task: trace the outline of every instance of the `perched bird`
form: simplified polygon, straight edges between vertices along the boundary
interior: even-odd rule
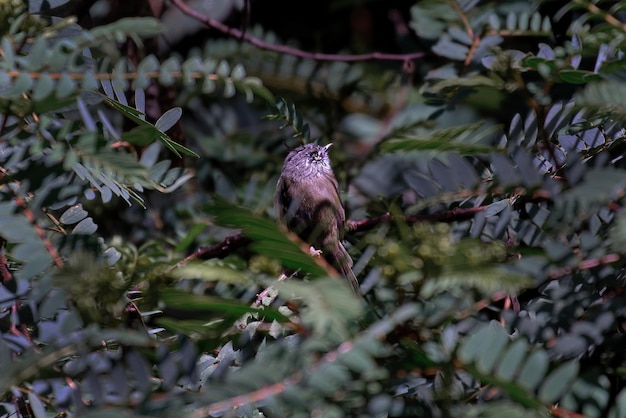
[[[359,284],[352,270],[353,261],[341,242],[345,228],[345,212],[340,198],[337,181],[333,173],[328,155],[328,149],[331,144],[320,146],[316,144],[307,144],[291,150],[286,158],[277,185],[275,196],[275,207],[279,221],[298,236],[317,250],[321,251],[324,258],[345,277],[351,288],[356,294],[360,294]]]

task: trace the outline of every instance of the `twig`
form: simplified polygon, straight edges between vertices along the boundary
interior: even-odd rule
[[[240,248],[252,242],[252,240],[242,234],[235,234],[227,237],[219,243],[205,247],[200,247],[190,255],[180,261],[171,268],[174,269],[182,266],[196,259],[224,258],[237,248]],[[403,217],[404,222],[409,223],[414,223],[422,221],[435,222],[449,222],[470,219],[477,213],[482,211],[488,206],[481,206],[469,208],[457,208],[447,211],[431,215],[414,215]],[[389,222],[394,219],[392,215],[388,213],[377,217],[354,221],[347,221],[347,229],[352,232],[360,232],[369,230],[382,223]]]
[[[172,3],[185,14],[196,19],[211,28],[219,31],[234,38],[243,40],[261,49],[277,52],[302,58],[307,58],[319,61],[337,61],[350,62],[374,60],[399,61],[407,62],[405,61],[420,59],[424,57],[426,53],[420,52],[405,54],[394,54],[375,52],[365,54],[353,55],[314,53],[309,52],[283,45],[268,43],[249,34],[239,29],[230,27],[217,20],[211,18],[187,6],[183,0],[172,0]]]
[[[275,290],[272,286],[269,286],[266,288],[261,292],[257,294],[257,297],[255,301],[252,305],[252,307],[257,308],[263,305],[263,299],[267,297],[271,297],[273,301],[276,298],[270,294]],[[279,282],[283,281],[289,277],[285,273],[281,273],[277,280]],[[268,304],[264,304],[268,306],[270,305]]]
[[[626,25],[619,20],[608,12],[600,8],[594,4],[590,2],[582,0],[574,0],[574,3],[581,5],[589,11],[593,15],[601,17],[604,21],[613,26],[619,29],[624,32],[626,32]]]
[[[549,280],[555,280],[567,275],[571,274],[575,271],[582,270],[587,270],[598,267],[612,264],[618,262],[622,258],[619,254],[613,253],[612,254],[608,254],[598,258],[589,259],[581,261],[578,265],[574,266],[569,266],[558,269],[552,272],[549,276]]]
[[[401,218],[403,221],[410,224],[418,222],[448,222],[465,220],[470,219],[477,213],[485,210],[487,206],[478,206],[480,207],[464,208],[455,208],[451,210],[430,215],[412,215]],[[356,221],[347,221],[347,227],[350,232],[361,232],[369,230],[382,223],[393,221],[394,217],[389,213],[379,216]]]
[[[16,203],[20,208],[23,216],[32,224],[38,236],[57,267],[63,267],[64,263],[58,251],[47,236],[44,229],[38,224],[35,216],[28,206],[25,200],[21,197],[14,193],[14,199]]]
[[[12,276],[8,268],[8,262],[4,253],[0,253],[0,273],[1,283],[5,284],[12,280]]]
[[[180,267],[195,259],[224,258],[234,250],[250,243],[251,239],[241,234],[236,234],[225,238],[222,242],[209,246],[199,248],[190,255],[177,263],[174,268]]]

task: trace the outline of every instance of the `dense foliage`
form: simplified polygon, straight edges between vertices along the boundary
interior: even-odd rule
[[[624,265],[626,254],[625,169],[626,72],[626,1],[528,1],[426,0],[410,2],[356,1],[298,2],[217,1],[121,2],[114,0],[0,1],[0,416],[43,416],[442,417],[626,417],[626,303]],[[350,221],[346,238],[364,298],[356,297],[319,256],[277,226],[272,206],[277,177],[288,147],[310,141],[333,142],[331,157]],[[299,277],[280,275],[287,268]]]

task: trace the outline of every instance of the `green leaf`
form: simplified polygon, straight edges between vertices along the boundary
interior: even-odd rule
[[[508,338],[506,333],[498,323],[492,321],[490,324],[484,326],[472,333],[470,337],[462,346],[458,354],[460,360],[465,363],[471,363],[479,361],[483,355],[484,352],[489,350],[491,341],[496,340],[501,341],[503,337]],[[489,369],[481,371],[484,373],[489,373],[491,366],[490,365]],[[501,348],[500,346],[498,353]]]
[[[206,211],[214,216],[217,223],[226,226],[230,226],[242,229],[244,234],[253,240],[252,246],[257,252],[279,260],[284,266],[294,269],[299,269],[316,277],[324,276],[328,274],[320,264],[309,254],[303,251],[302,246],[292,240],[280,229],[275,221],[263,218],[242,207],[231,204],[223,199],[217,198],[214,204],[210,205]]]
[[[191,227],[187,232],[184,238],[179,242],[175,248],[175,251],[178,252],[183,251],[189,247],[196,239],[207,227],[205,224],[196,224]]]
[[[609,418],[617,418],[621,417],[626,416],[626,389],[622,389],[616,397],[616,401],[614,406],[611,410],[609,414]]]
[[[168,136],[153,125],[143,119],[143,114],[138,110],[123,104],[116,100],[112,99],[105,95],[102,95],[103,99],[109,106],[118,111],[128,118],[136,123],[140,126],[145,128],[153,133],[155,139],[160,140],[164,145],[178,156],[180,157],[181,153],[200,158],[199,155],[193,151],[171,140]],[[172,114],[175,115],[176,111]]]
[[[79,97],[78,92],[75,92],[64,98],[57,98],[56,95],[50,95],[45,98],[41,100],[36,101],[33,106],[33,112],[40,114],[51,112],[74,105]]]
[[[236,283],[248,283],[249,281],[245,274],[238,270],[224,266],[210,265],[197,263],[193,263],[175,269],[171,271],[171,275],[176,278],[198,279],[206,281],[216,281],[235,284]]]
[[[182,110],[179,106],[174,108],[170,109],[163,114],[155,123],[155,127],[163,132],[165,132],[175,125],[179,120],[182,115]]]
[[[524,388],[533,391],[543,380],[548,369],[549,361],[547,354],[543,351],[533,351],[527,359],[521,371],[517,380],[518,384]]]
[[[224,82],[224,86],[223,95],[225,98],[229,98],[233,97],[236,93],[236,89],[232,80],[230,79],[225,79]]]
[[[11,70],[15,68],[15,59],[13,47],[11,40],[11,38],[7,36],[2,36],[2,44],[3,58],[4,64],[3,69],[7,70]]]
[[[596,73],[590,71],[578,70],[562,70],[558,72],[559,78],[563,81],[567,83],[576,84],[583,84],[591,82],[603,80],[602,76]]]
[[[381,145],[381,149],[392,152],[400,151],[421,150],[454,151],[462,155],[467,155],[484,154],[492,152],[493,148],[489,146],[481,145],[474,143],[500,128],[494,127],[487,129],[479,130],[483,125],[482,121],[477,123],[453,127],[435,131],[429,135],[419,136],[407,136],[397,139],[389,139]]]
[[[56,98],[61,99],[66,98],[76,93],[75,90],[76,86],[76,82],[66,73],[64,73],[61,78],[57,84],[56,89]]]
[[[88,216],[88,212],[83,209],[81,204],[76,204],[68,209],[60,216],[59,221],[65,225],[69,225],[77,223],[83,219]]]
[[[494,325],[493,328],[489,327],[491,331],[486,338],[482,342],[483,349],[478,354],[476,365],[477,369],[482,373],[489,374],[500,360],[501,353],[510,341],[510,339],[506,332],[498,325]]]
[[[615,223],[614,221],[613,226],[610,230],[609,233],[611,240],[611,246],[613,249],[615,251],[622,254],[626,254],[626,213],[621,212],[616,215]]]
[[[52,91],[53,91],[55,87],[55,83],[47,73],[45,73],[37,80],[33,89],[33,99],[37,101],[41,100],[49,96]]]
[[[446,38],[442,38],[431,48],[434,53],[453,60],[465,60],[466,57],[470,49],[465,45],[454,42]]]
[[[244,67],[240,64],[236,64],[233,68],[230,74],[230,77],[234,80],[239,81],[245,78],[246,74]]]
[[[23,71],[17,78],[14,82],[12,86],[6,94],[10,97],[16,97],[21,95],[29,90],[33,84],[33,81],[29,74]]]
[[[457,291],[461,289],[476,289],[485,293],[490,294],[500,291],[505,291],[511,293],[515,293],[521,289],[532,286],[533,282],[532,278],[518,272],[513,271],[504,265],[495,265],[491,262],[486,261],[475,265],[467,258],[460,253],[457,257],[450,258],[450,262],[445,266],[440,276],[432,280],[428,280],[423,286],[420,293],[423,297],[427,298],[435,294],[447,291]],[[471,255],[473,250],[469,249],[467,253]]]
[[[215,338],[219,338],[221,332],[216,333],[216,331],[220,331],[233,325],[220,320],[213,321],[197,319],[181,320],[177,320],[165,317],[155,319],[156,324],[174,333],[179,333],[190,336],[207,336]]]
[[[210,94],[214,92],[217,88],[217,84],[216,83],[211,77],[207,76],[208,77],[204,77],[204,80],[202,84],[202,92],[206,94]]]
[[[502,200],[498,201],[491,204],[487,206],[484,211],[485,217],[489,217],[494,216],[501,212],[507,207],[510,206],[510,202],[507,198]]]
[[[529,346],[525,339],[520,338],[510,346],[500,361],[495,371],[496,378],[511,381],[514,377],[522,364],[529,350]]]
[[[94,90],[98,89],[99,85],[98,81],[97,81],[93,72],[94,71],[87,70],[84,74],[81,84],[82,89],[85,90]]]
[[[275,102],[274,96],[272,94],[268,89],[263,86],[261,80],[255,77],[249,77],[241,82],[235,82],[235,87],[242,91],[246,94],[246,98],[248,102],[252,102],[254,97],[258,97],[266,101],[271,105]]]
[[[146,146],[151,144],[155,142],[155,132],[153,127],[147,126],[137,126],[123,133],[120,140],[136,145],[141,146]]]
[[[98,42],[98,39],[114,39],[114,34],[134,35],[142,37],[152,37],[161,34],[165,30],[165,26],[157,19],[150,17],[127,17],[118,20],[110,24],[98,26],[85,34],[79,39],[84,42],[88,40]]]
[[[160,65],[158,60],[155,56],[151,54],[146,57],[141,61],[137,67],[137,73],[150,73],[158,71]]]
[[[272,284],[284,299],[294,299],[302,301],[306,307],[301,314],[302,322],[311,327],[314,333],[336,341],[341,341],[349,336],[349,323],[361,317],[363,310],[362,300],[353,293],[342,278],[330,278],[326,277],[309,282],[304,282],[297,280],[288,280]]]
[[[45,418],[46,416],[45,408],[43,403],[35,393],[29,391],[28,396],[28,404],[32,410],[33,413],[36,418]]]
[[[200,155],[193,151],[176,142],[172,140],[166,136],[159,136],[159,138],[164,145],[178,156],[179,156],[180,158],[181,154],[186,154],[193,157],[200,158]]]
[[[253,308],[248,305],[217,297],[198,295],[172,289],[166,289],[160,293],[160,299],[163,305],[163,309],[167,314],[167,309],[175,309],[188,315],[193,315],[197,317],[205,315],[206,317],[217,316],[223,318],[224,314],[231,318],[235,319],[247,313],[255,314],[270,320],[276,320],[282,322],[286,321],[285,317],[277,311],[271,308],[266,307],[262,309]]]
[[[159,72],[159,83],[166,87],[171,86],[175,81],[175,75],[179,73],[181,69],[180,63],[176,57],[170,57],[164,61],[161,65]]]
[[[462,413],[456,414],[454,415],[459,416],[461,415],[465,418],[500,418],[504,417],[509,418],[547,418],[550,414],[544,409],[534,409],[526,408],[508,400],[490,400],[489,402],[479,405],[472,405],[468,408],[463,408]]]
[[[567,391],[577,376],[580,368],[580,365],[578,361],[571,361],[561,365],[555,370],[551,372],[543,382],[539,390],[539,399],[548,404],[557,402]]]
[[[583,91],[576,94],[575,98],[577,106],[586,107],[593,109],[610,109],[616,117],[626,118],[626,86],[622,83],[607,81],[592,83],[587,84]]]
[[[91,217],[84,219],[77,224],[72,231],[73,234],[89,235],[93,234],[97,231],[98,227],[93,221]]]
[[[436,82],[428,89],[434,93],[440,93],[448,89],[455,89],[461,87],[468,87],[472,88],[479,87],[491,87],[497,90],[499,90],[506,88],[504,80],[497,78],[499,77],[493,76],[489,77],[481,75],[473,75],[466,77],[458,77],[445,78]]]

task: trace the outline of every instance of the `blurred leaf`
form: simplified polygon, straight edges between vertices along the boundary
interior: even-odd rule
[[[575,96],[577,106],[580,106],[595,109],[609,109],[613,112],[615,117],[625,118],[626,112],[626,100],[624,94],[626,94],[626,88],[625,84],[606,81],[589,84],[580,92]]]
[[[496,368],[495,373],[496,378],[511,381],[517,373],[524,362],[524,360],[529,350],[529,345],[524,339],[520,339],[513,342],[504,355]]]
[[[360,317],[363,312],[363,305],[361,299],[354,294],[343,280],[338,278],[323,278],[306,283],[294,280],[278,282],[274,285],[285,299],[300,299],[307,307],[301,316],[303,322],[313,328],[313,332],[324,335],[328,338],[334,333],[339,340],[348,337],[348,323]],[[331,311],[328,306],[334,306]]]
[[[573,84],[585,84],[585,83],[601,81],[602,77],[599,75],[590,71],[578,70],[561,70],[558,74],[562,81]]]
[[[249,279],[239,271],[225,266],[198,264],[189,264],[175,269],[170,273],[177,278],[190,278],[199,279],[207,281],[218,281],[226,283],[248,283]]]
[[[35,101],[39,101],[49,96],[52,91],[54,90],[55,86],[54,82],[49,75],[44,73],[36,82],[33,91],[33,98]]]
[[[179,333],[193,337],[198,336],[205,336],[220,337],[219,332],[222,332],[233,325],[219,320],[215,321],[201,320],[202,319],[194,320],[177,320],[169,318],[156,318],[156,324],[174,333]]]
[[[215,297],[196,295],[172,289],[167,289],[160,293],[160,298],[166,313],[173,309],[186,315],[203,316],[207,318],[207,320],[216,316],[223,319],[225,314],[229,318],[236,319],[247,313],[256,314],[269,320],[276,320],[282,322],[287,319],[277,311],[269,308],[261,309],[251,307],[248,305],[228,300]]]
[[[328,275],[327,273],[316,260],[303,250],[302,245],[289,238],[285,233],[280,230],[276,222],[261,217],[242,207],[234,205],[222,199],[216,199],[215,203],[209,206],[207,211],[214,216],[217,223],[226,226],[241,228],[246,236],[253,240],[252,248],[259,253],[279,260],[284,266],[294,269],[299,269],[316,277]]]
[[[493,149],[488,146],[465,142],[467,141],[476,142],[490,134],[495,128],[479,130],[484,125],[480,122],[475,124],[461,126],[438,130],[426,136],[410,137],[399,139],[390,139],[381,145],[382,150],[391,151],[425,150],[454,151],[462,155],[483,154],[491,152]]]
[[[539,399],[546,403],[555,403],[562,397],[572,384],[575,378],[577,377],[580,367],[579,362],[573,361],[561,365],[555,370],[550,373],[545,379],[539,391]]]
[[[182,251],[188,248],[202,232],[206,229],[206,225],[200,224],[196,224],[190,228],[184,238],[180,240],[178,244],[175,249],[176,253]]]
[[[46,416],[45,408],[42,402],[37,395],[31,392],[32,393],[28,393],[28,403],[33,413],[36,418],[45,418]]]
[[[517,380],[521,386],[529,390],[535,390],[538,385],[543,381],[548,368],[549,360],[547,354],[543,351],[539,350],[532,353],[528,356],[524,365],[521,370]]]
[[[71,96],[75,92],[76,82],[67,74],[65,72],[59,81],[56,86],[56,99],[62,99]]]
[[[28,73],[21,73],[16,79],[13,84],[7,95],[11,97],[15,97],[19,96],[23,94],[30,89],[33,84],[33,80]]]
[[[458,60],[464,60],[469,52],[469,48],[467,46],[457,43],[445,38],[441,38],[437,43],[432,49],[435,54],[440,55],[447,58]]]

